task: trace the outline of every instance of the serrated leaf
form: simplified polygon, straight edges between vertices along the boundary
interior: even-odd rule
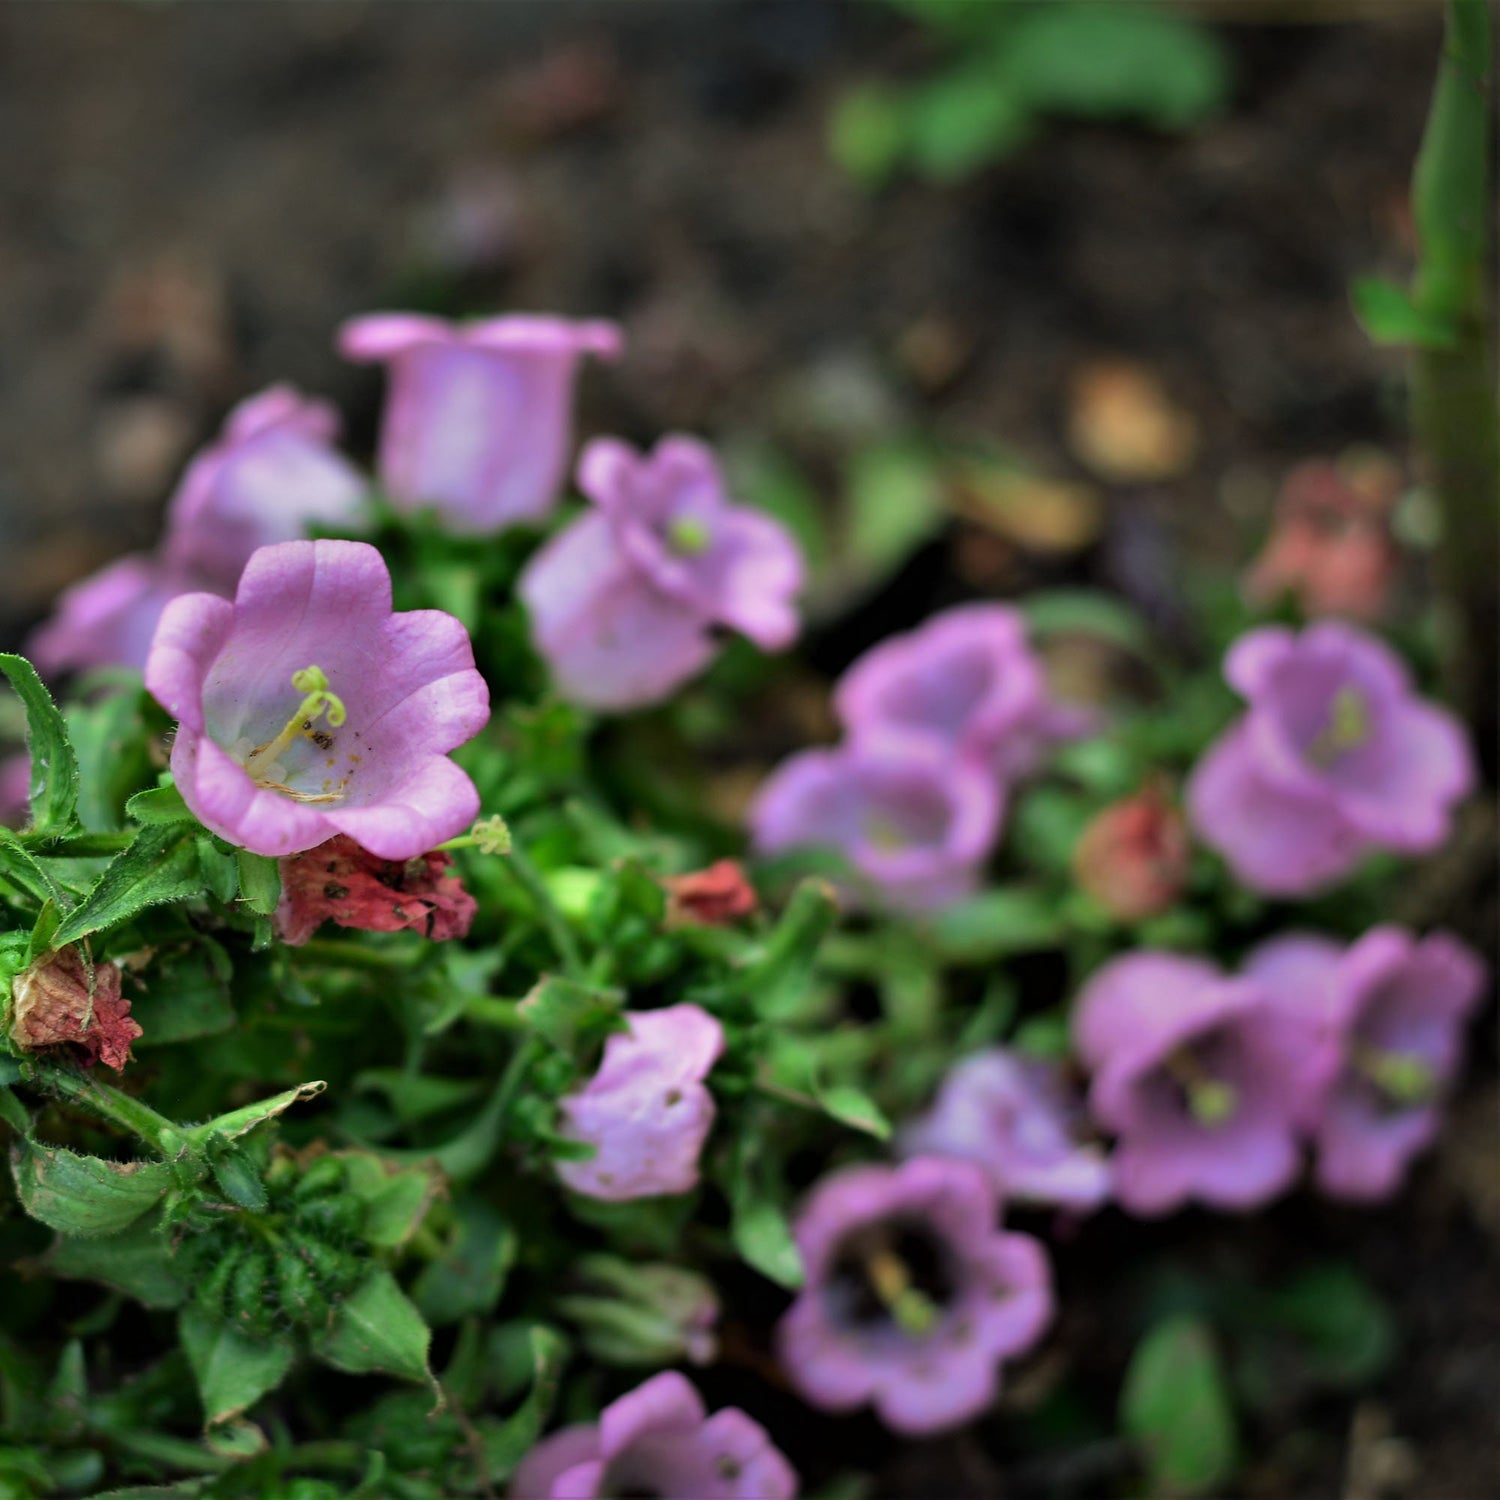
[[[545,1426],[555,1400],[567,1352],[567,1343],[556,1330],[537,1324],[529,1330],[533,1372],[531,1387],[521,1406],[498,1428],[484,1435],[485,1465],[490,1482],[498,1484],[509,1478],[520,1461],[536,1444]]]
[[[78,765],[63,718],[30,662],[15,653],[0,653],[0,667],[21,700],[26,714],[26,739],[32,762],[29,794],[33,832],[62,835],[74,827],[79,788]]]
[[[47,1226],[69,1235],[96,1236],[111,1234],[129,1226],[160,1201],[173,1184],[172,1169],[164,1162],[114,1162],[21,1138],[15,1142],[10,1155],[17,1194],[27,1213]]]
[[[1221,1493],[1237,1466],[1237,1445],[1233,1410],[1212,1336],[1202,1320],[1180,1314],[1155,1325],[1136,1348],[1127,1371],[1121,1401],[1121,1423],[1126,1433],[1142,1444],[1154,1493],[1204,1494]]]
[[[119,1233],[93,1238],[59,1236],[42,1259],[42,1265],[59,1278],[95,1281],[126,1294],[149,1308],[167,1310],[179,1306],[188,1292],[173,1263],[166,1235],[154,1221],[139,1220]]]
[[[1355,316],[1367,337],[1376,345],[1414,345],[1425,348],[1444,350],[1454,348],[1459,341],[1459,330],[1453,319],[1420,308],[1405,289],[1382,277],[1358,277],[1351,283],[1350,294]]]
[[[201,895],[204,889],[193,828],[183,824],[144,827],[127,849],[113,859],[83,901],[66,916],[53,941],[60,947],[94,932],[118,925],[151,906]]]
[[[180,1313],[179,1328],[182,1345],[194,1375],[208,1428],[235,1418],[281,1384],[292,1367],[295,1350],[290,1342],[252,1340],[231,1324],[211,1318],[192,1305]]]
[[[421,1315],[388,1271],[375,1271],[337,1306],[328,1329],[315,1333],[311,1341],[312,1353],[325,1363],[351,1374],[383,1373],[437,1388],[427,1361],[431,1334]]]

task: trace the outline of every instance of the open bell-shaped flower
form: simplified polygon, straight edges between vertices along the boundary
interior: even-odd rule
[[[410,313],[377,313],[354,318],[341,328],[338,347],[348,360],[387,365],[390,385],[383,417],[379,453],[380,478],[393,502],[407,512],[434,505],[445,523],[457,532],[484,535],[511,525],[542,521],[558,501],[567,466],[571,437],[573,393],[579,363],[588,353],[611,360],[620,353],[621,335],[613,323],[518,314],[463,324]]]
[[[480,808],[476,789],[447,753],[474,736],[489,718],[488,690],[474,666],[470,640],[459,621],[439,611],[393,612],[390,576],[378,551],[363,542],[292,541],[258,550],[245,568],[234,601],[200,593],[178,597],[164,611],[145,667],[146,686],[179,722],[170,762],[178,790],[199,821],[231,843],[267,856],[293,855],[343,833],[381,859],[412,859],[467,828]]]

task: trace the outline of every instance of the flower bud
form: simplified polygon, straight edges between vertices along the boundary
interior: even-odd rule
[[[29,1050],[67,1043],[79,1047],[89,1063],[101,1061],[118,1072],[129,1058],[132,1041],[142,1035],[142,1030],[130,1017],[130,1002],[122,997],[120,969],[112,963],[90,964],[78,947],[69,946],[43,957],[14,979],[12,991],[11,1038],[17,1046]]]
[[[1073,869],[1078,886],[1121,922],[1136,922],[1166,910],[1176,901],[1184,886],[1191,853],[1183,816],[1159,791],[1149,789],[1108,806],[1087,825],[1074,850]]]
[[[758,907],[757,895],[738,862],[725,858],[704,869],[662,879],[662,883],[668,894],[667,924],[672,927],[688,923],[711,926],[725,925],[753,913]]]

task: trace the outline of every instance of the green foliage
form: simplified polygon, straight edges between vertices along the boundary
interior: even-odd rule
[[[1016,150],[1051,118],[1117,119],[1167,131],[1188,130],[1221,109],[1230,91],[1230,71],[1226,53],[1212,33],[1190,19],[1155,5],[1113,0],[1018,0],[1008,4],[933,5],[890,0],[933,29],[952,53],[948,67],[915,85],[867,84],[850,92],[838,103],[830,123],[829,148],[843,169],[871,186],[883,182],[904,166],[937,181],[956,180]]]
[[[1207,1495],[1221,1493],[1236,1471],[1238,1450],[1233,1409],[1210,1329],[1194,1317],[1175,1316],[1156,1325],[1137,1346],[1127,1371],[1121,1398],[1121,1421],[1124,1431],[1142,1446],[1152,1489],[1155,1494]]]

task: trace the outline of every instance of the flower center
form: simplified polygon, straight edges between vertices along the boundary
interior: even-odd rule
[[[706,522],[697,516],[683,515],[671,519],[666,529],[666,541],[672,551],[683,556],[700,556],[709,550],[712,540],[711,532]]]
[[[1372,718],[1367,700],[1354,686],[1346,685],[1339,688],[1332,699],[1326,723],[1308,746],[1306,753],[1308,761],[1318,769],[1327,770],[1346,752],[1358,748],[1368,741],[1373,730]]]
[[[828,1285],[837,1320],[865,1330],[891,1325],[911,1338],[923,1338],[936,1328],[955,1292],[951,1269],[945,1250],[924,1226],[881,1226],[854,1237],[834,1262]]]
[[[1189,1110],[1197,1122],[1211,1128],[1223,1124],[1232,1117],[1238,1106],[1238,1094],[1234,1086],[1213,1076],[1200,1057],[1189,1048],[1180,1048],[1167,1056],[1165,1069],[1181,1089]]]
[[[234,752],[257,785],[280,792],[299,802],[322,803],[338,801],[345,795],[343,789],[310,793],[289,786],[280,760],[299,740],[306,739],[325,752],[333,749],[333,737],[317,723],[325,717],[329,728],[339,728],[346,722],[347,714],[343,700],[331,691],[328,678],[320,667],[313,665],[292,674],[291,686],[304,695],[297,708],[277,735],[262,744],[242,750],[236,745]]]
[[[1350,1047],[1350,1058],[1355,1069],[1373,1084],[1391,1103],[1400,1107],[1415,1107],[1429,1102],[1435,1093],[1436,1080],[1429,1065],[1419,1057],[1385,1050],[1355,1040]]]

